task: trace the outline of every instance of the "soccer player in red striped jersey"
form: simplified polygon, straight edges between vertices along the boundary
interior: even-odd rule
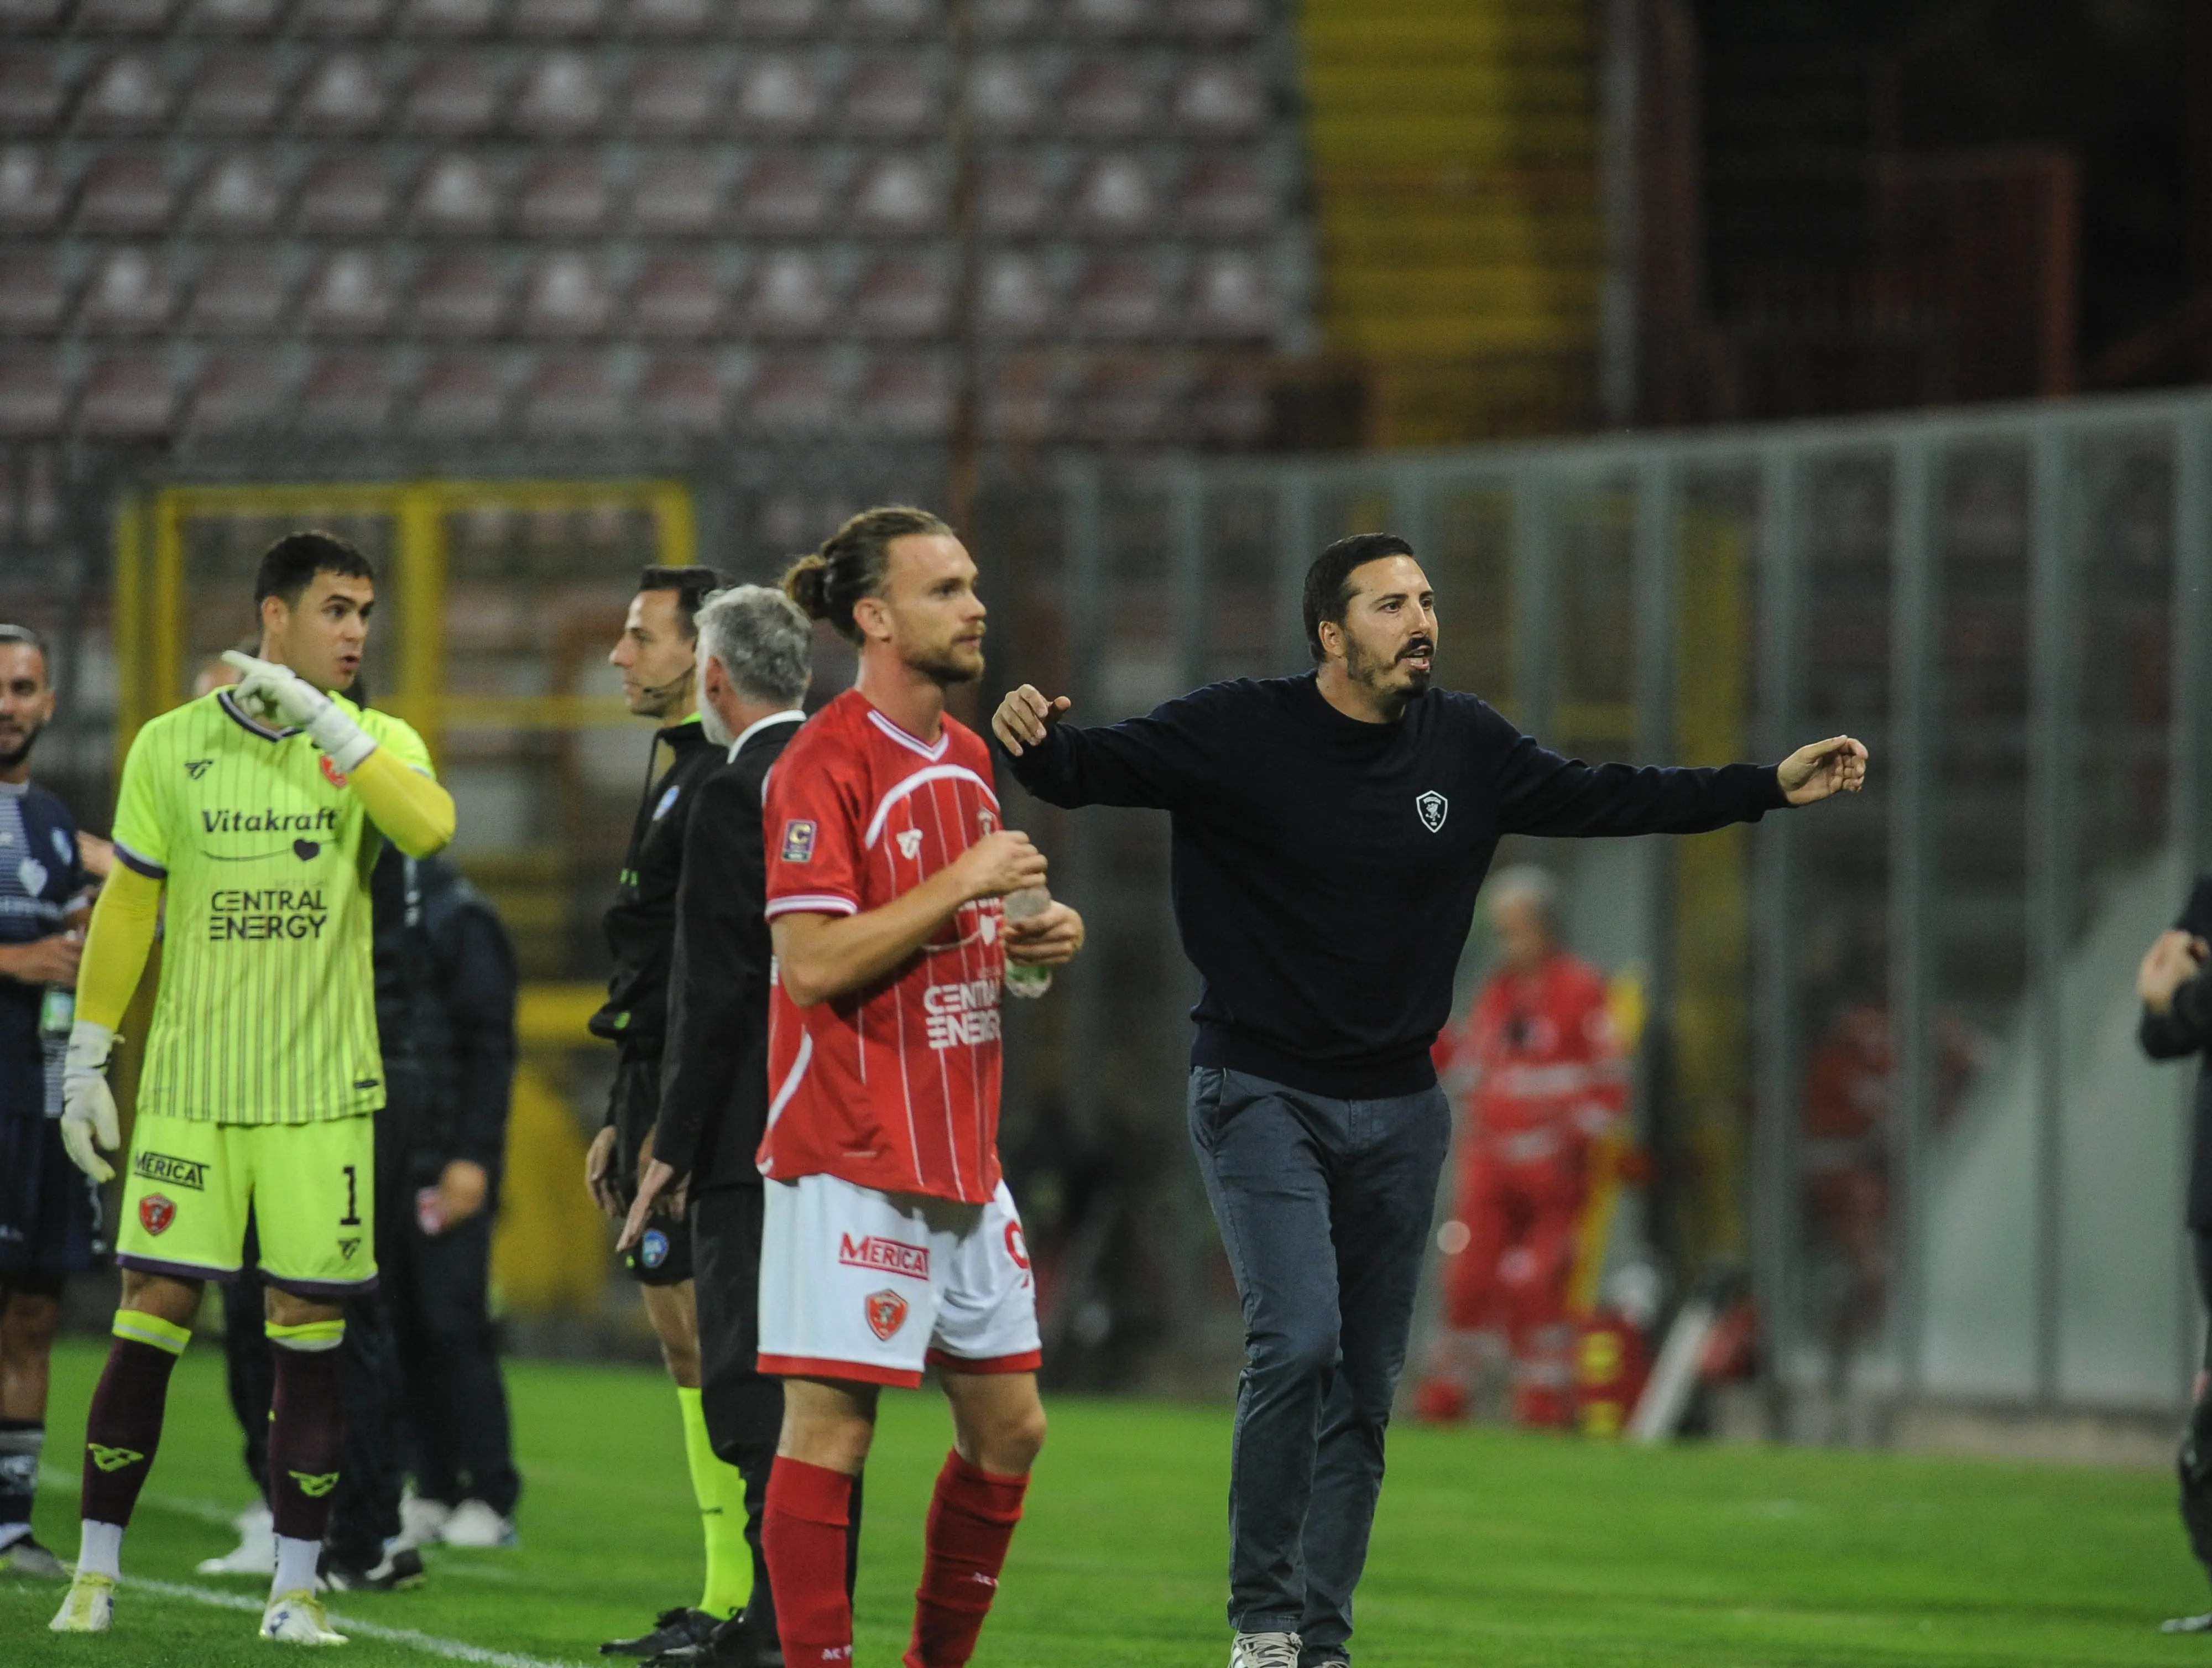
[[[828,621],[860,650],[859,679],[803,727],[773,769],[765,792],[766,898],[778,973],[771,996],[768,1128],[758,1160],[766,1182],[760,1305],[760,1368],[785,1379],[785,1418],[769,1491],[763,1537],[786,1660],[791,1668],[849,1663],[854,1628],[847,1584],[849,1496],[869,1451],[880,1388],[919,1386],[926,1364],[939,1369],[956,1433],[931,1505],[908,1668],[955,1668],[969,1660],[988,1612],[1046,1425],[1034,1378],[1040,1358],[1033,1282],[1019,1220],[995,1150],[1000,1081],[1000,1007],[1006,962],[1059,965],[1081,947],[1081,918],[1062,904],[1010,925],[1000,900],[1045,880],[1046,861],[1024,835],[1003,827],[985,744],[944,710],[946,689],[981,675],[985,610],[974,588],[976,568],[949,527],[927,512],[892,507],[858,514],[786,577],[786,589],[811,617]]]

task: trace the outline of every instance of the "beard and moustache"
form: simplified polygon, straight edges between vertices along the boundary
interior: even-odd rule
[[[45,727],[43,723],[28,724],[19,731],[0,730],[0,770],[13,770],[21,765],[28,758]],[[15,738],[11,746],[11,737]]]
[[[1347,634],[1346,643],[1346,674],[1351,681],[1379,687],[1391,668],[1419,654],[1433,658],[1435,649],[1432,639],[1417,635],[1394,655],[1370,654]],[[1432,681],[1433,667],[1413,668],[1406,691],[1409,697],[1425,692]]]

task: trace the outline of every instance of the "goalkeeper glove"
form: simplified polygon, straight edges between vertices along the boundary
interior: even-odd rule
[[[304,729],[314,744],[342,773],[349,775],[375,748],[378,743],[334,701],[285,667],[229,649],[222,658],[242,674],[233,697],[283,727]]]
[[[112,1028],[79,1019],[73,1026],[66,1050],[63,1089],[62,1140],[69,1158],[76,1167],[96,1182],[108,1182],[114,1174],[113,1167],[100,1156],[100,1149],[116,1151],[121,1143],[116,1105],[104,1073],[115,1038]]]

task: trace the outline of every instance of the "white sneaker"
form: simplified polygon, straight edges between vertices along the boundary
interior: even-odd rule
[[[114,1595],[117,1584],[114,1578],[97,1573],[80,1572],[75,1576],[62,1606],[50,1623],[50,1629],[57,1633],[104,1633],[112,1627]]]
[[[1286,1632],[1264,1632],[1237,1635],[1233,1643],[1229,1668],[1298,1668],[1301,1646],[1298,1635]]]
[[[269,1641],[312,1646],[346,1644],[347,1637],[331,1629],[320,1599],[312,1591],[298,1590],[273,1597],[267,1604],[260,1628],[260,1637]]]
[[[267,1577],[275,1574],[276,1546],[272,1514],[266,1503],[257,1503],[239,1514],[234,1523],[240,1536],[240,1544],[228,1553],[201,1561],[195,1568],[201,1575],[246,1574]]]
[[[448,1546],[467,1549],[495,1549],[514,1547],[519,1541],[514,1519],[498,1513],[483,1501],[471,1498],[453,1507],[443,1525],[440,1538]]]
[[[410,1546],[433,1545],[441,1538],[447,1523],[453,1514],[453,1508],[445,1502],[409,1492],[399,1503],[402,1525],[401,1540]]]

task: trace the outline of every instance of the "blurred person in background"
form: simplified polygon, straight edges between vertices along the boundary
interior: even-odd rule
[[[629,711],[657,721],[644,787],[605,930],[613,964],[606,1002],[589,1021],[592,1035],[617,1044],[618,1053],[606,1120],[587,1152],[586,1184],[602,1211],[619,1223],[628,1216],[659,1111],[679,881],[698,788],[726,763],[725,751],[708,737],[697,704],[697,612],[708,596],[725,582],[711,567],[653,567],[643,569],[611,663],[620,672]],[[702,1401],[700,1351],[689,1220],[653,1223],[624,1255],[677,1390],[690,1479],[705,1541],[706,1576],[700,1602],[663,1609],[642,1635],[603,1644],[602,1653],[643,1656],[697,1644],[743,1607],[750,1592],[751,1561],[740,1532],[744,1510],[744,1477],[715,1456]]]
[[[1601,974],[1562,947],[1556,882],[1543,868],[1516,865],[1492,878],[1485,898],[1504,960],[1461,1021],[1441,1032],[1434,1050],[1440,1080],[1462,1108],[1458,1196],[1439,1239],[1445,1253],[1445,1322],[1415,1401],[1420,1417],[1455,1421],[1467,1412],[1482,1357],[1480,1333],[1504,1332],[1513,1363],[1513,1418],[1526,1427],[1562,1427],[1573,1422],[1575,1391],[1571,1285],[1590,1184],[1592,1146],[1620,1122],[1626,1100],[1626,1072]]]
[[[85,916],[95,882],[73,819],[61,800],[29,780],[29,758],[56,709],[48,657],[40,636],[21,624],[0,624],[0,1574],[64,1580],[66,1569],[32,1534],[32,1512],[43,1450],[51,1352],[59,1325],[65,1277],[95,1268],[105,1255],[106,1227],[98,1186],[70,1163],[59,1137],[62,1074]]]

